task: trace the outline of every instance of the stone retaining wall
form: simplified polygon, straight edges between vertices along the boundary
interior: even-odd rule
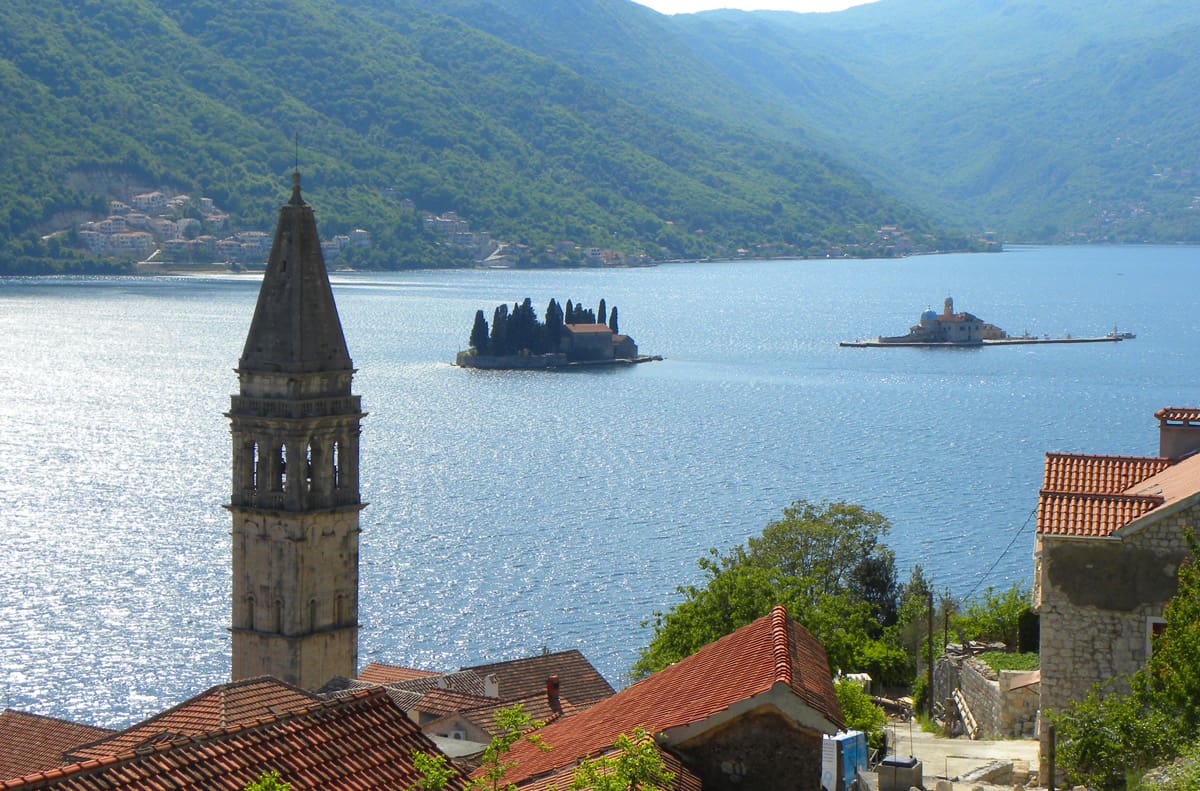
[[[1014,681],[1022,681],[1027,678],[1027,674],[1015,671],[1002,671],[998,674],[987,664],[976,659],[944,655],[935,663],[934,682],[935,699],[944,702],[951,697],[954,689],[960,689],[979,727],[978,739],[1031,738],[1035,735],[1040,693],[1040,684],[1013,686]]]

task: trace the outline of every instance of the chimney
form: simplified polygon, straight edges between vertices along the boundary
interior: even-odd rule
[[[1174,460],[1178,460],[1200,449],[1200,408],[1178,407],[1165,407],[1154,413],[1160,422],[1160,435],[1159,456]]]
[[[496,674],[488,674],[483,680],[484,696],[490,698],[499,699],[500,695],[499,682]]]
[[[554,715],[561,716],[563,711],[560,701],[560,684],[558,674],[553,674],[548,677],[546,684],[547,701],[550,708]]]

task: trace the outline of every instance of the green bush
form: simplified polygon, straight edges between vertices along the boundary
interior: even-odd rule
[[[845,724],[848,729],[862,731],[867,735],[868,744],[871,749],[882,749],[884,741],[884,727],[887,722],[887,716],[883,709],[876,705],[860,684],[848,679],[838,679],[834,686]]]
[[[995,651],[988,651],[977,657],[997,672],[1004,670],[1028,671],[1035,670],[1040,666],[1040,655],[1036,653],[1014,653]]]

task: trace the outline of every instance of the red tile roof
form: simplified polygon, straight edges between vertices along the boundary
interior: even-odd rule
[[[387,684],[441,675],[437,672],[394,665],[378,662],[370,662],[359,674],[356,680],[374,684]]]
[[[154,791],[172,789],[216,789],[238,791],[268,771],[275,770],[296,791],[322,789],[354,791],[358,789],[393,789],[403,791],[413,788],[420,777],[411,764],[414,751],[438,754],[437,748],[389,699],[381,688],[246,725],[237,725],[200,736],[184,738],[0,783],[5,791],[51,788],[73,791]],[[461,791],[465,786],[462,776],[452,777],[448,789]]]
[[[502,709],[508,708],[517,703],[522,704],[522,711],[533,720],[548,723],[560,716],[570,716],[580,711],[564,698],[560,697],[561,715],[557,715],[550,708],[545,693],[513,701],[495,702],[488,706],[457,712],[465,719],[475,724],[482,730],[494,736],[497,732],[495,723],[497,713]]]
[[[107,757],[143,745],[176,737],[203,734],[222,728],[258,720],[270,716],[311,706],[320,699],[313,694],[271,677],[261,677],[216,686],[140,723],[100,740],[73,748],[67,756],[72,760]]]
[[[1043,489],[1052,492],[1107,494],[1121,493],[1131,486],[1160,472],[1171,464],[1170,459],[1159,457],[1143,457],[1061,453],[1046,453]]]
[[[451,673],[430,675],[405,681],[392,682],[386,685],[391,689],[404,690],[424,694],[437,689],[445,689],[464,694],[480,697],[485,697],[484,681],[482,675],[470,670],[462,670]]]
[[[1042,491],[1039,495],[1037,518],[1037,531],[1038,535],[1109,537],[1120,528],[1143,516],[1164,502],[1164,497],[1114,494],[1095,494]]]
[[[473,671],[482,677],[494,675],[498,682],[500,699],[507,701],[528,698],[535,695],[544,695],[548,677],[555,674],[559,676],[561,697],[568,699],[578,708],[585,708],[612,696],[614,692],[612,687],[578,650],[551,653],[520,659],[481,665],[463,669]]]
[[[1161,421],[1185,423],[1200,423],[1200,408],[1186,407],[1165,407],[1155,412],[1154,416]]]
[[[564,327],[568,330],[576,334],[583,333],[611,333],[612,331],[607,325],[598,323],[581,323],[577,324],[565,324]]]
[[[496,699],[460,693],[449,690],[435,689],[421,696],[420,700],[410,708],[414,710],[440,717],[449,714],[496,705]]]
[[[574,764],[579,759],[600,754],[614,744],[617,737],[640,726],[654,734],[696,725],[754,697],[782,690],[787,700],[797,701],[830,731],[843,724],[824,649],[807,631],[788,617],[783,607],[777,605],[771,613],[702,648],[698,652],[638,682],[584,711],[543,728],[540,735],[551,749],[545,753],[522,741],[508,754],[518,765],[505,779],[519,784]]]
[[[19,777],[27,774],[60,766],[70,761],[64,756],[68,750],[82,744],[91,742],[113,733],[112,730],[14,710],[5,710],[0,716],[0,780]]]

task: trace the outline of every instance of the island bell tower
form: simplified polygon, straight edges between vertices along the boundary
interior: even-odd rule
[[[231,399],[232,493],[228,508],[232,517],[232,678],[236,680],[267,674],[312,690],[337,675],[353,678],[357,671],[359,514],[363,506],[359,491],[360,398],[351,392],[353,370],[322,255],[313,210],[301,197],[299,172],[295,172],[291,200],[281,208],[270,256],[246,342],[237,369],[241,391]]]

